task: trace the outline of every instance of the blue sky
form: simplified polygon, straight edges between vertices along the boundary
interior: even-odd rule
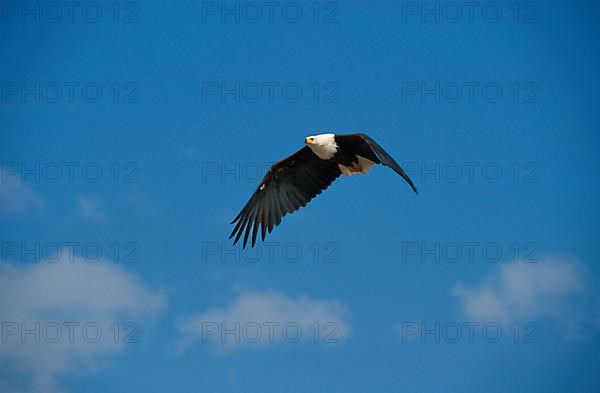
[[[2,126],[0,200],[1,236],[0,295],[0,391],[76,391],[363,392],[498,392],[597,391],[600,317],[598,250],[598,132],[599,6],[594,2],[485,2],[472,10],[461,2],[343,2],[283,2],[272,10],[267,3],[178,2],[177,6],[158,3],[82,3],[72,11],[57,3],[2,3],[0,24],[2,49],[0,119]],[[420,190],[418,197],[392,170],[378,166],[367,176],[341,179],[304,209],[289,216],[257,250],[243,252],[228,241],[231,220],[252,194],[267,165],[300,149],[305,136],[325,132],[367,132],[404,166]],[[74,340],[68,340],[68,322],[74,322]],[[83,325],[103,332],[97,340]],[[294,328],[303,334],[296,342]]]

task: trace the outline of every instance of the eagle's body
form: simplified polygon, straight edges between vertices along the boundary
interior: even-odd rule
[[[236,236],[234,244],[240,239],[242,232],[245,232],[243,246],[245,247],[252,228],[252,246],[255,245],[257,234],[260,226],[263,242],[267,231],[271,232],[274,226],[279,225],[283,216],[305,206],[309,201],[328,187],[338,177],[342,174],[347,176],[368,173],[373,164],[381,164],[391,168],[406,180],[416,193],[416,188],[408,176],[388,153],[366,134],[322,134],[305,138],[306,146],[290,156],[274,164],[260,184],[254,194],[232,223],[237,223],[230,237]]]

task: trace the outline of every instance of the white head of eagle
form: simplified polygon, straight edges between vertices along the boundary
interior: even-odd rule
[[[378,144],[366,134],[333,134],[329,133],[306,137],[305,142],[306,146],[290,156],[272,165],[253,195],[241,211],[232,222],[235,226],[229,238],[235,237],[234,246],[244,232],[243,248],[246,246],[251,230],[253,248],[260,228],[263,242],[267,231],[270,233],[274,227],[279,225],[284,216],[306,206],[308,202],[327,188],[341,175],[366,174],[374,163],[390,167],[404,179],[417,194],[416,188],[410,178],[391,156]]]
[[[305,138],[305,144],[320,158],[326,160],[330,159],[334,156],[338,149],[338,146],[335,140],[335,135],[330,133],[328,134],[322,134],[314,136],[310,136]]]

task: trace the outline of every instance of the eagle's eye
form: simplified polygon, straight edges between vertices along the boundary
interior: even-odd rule
[[[305,138],[305,143],[311,144],[314,143],[314,137],[309,137]]]

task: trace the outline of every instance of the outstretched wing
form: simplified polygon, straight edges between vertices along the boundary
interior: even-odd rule
[[[401,176],[410,186],[416,194],[419,194],[414,184],[407,174],[400,166],[380,145],[367,135],[362,133],[356,134],[336,135],[336,138],[343,144],[351,145],[354,152],[378,164],[381,164],[389,167]]]
[[[304,206],[317,195],[327,188],[341,173],[339,168],[335,163],[321,159],[313,153],[311,149],[306,146],[297,152],[273,165],[260,184],[253,195],[231,224],[237,223],[229,238],[235,237],[234,246],[239,240],[243,232],[244,234],[243,248],[247,243],[249,235],[252,228],[252,247],[254,247],[260,225],[262,240],[264,241],[267,230],[270,234],[272,229],[280,223],[283,216],[293,212]]]

